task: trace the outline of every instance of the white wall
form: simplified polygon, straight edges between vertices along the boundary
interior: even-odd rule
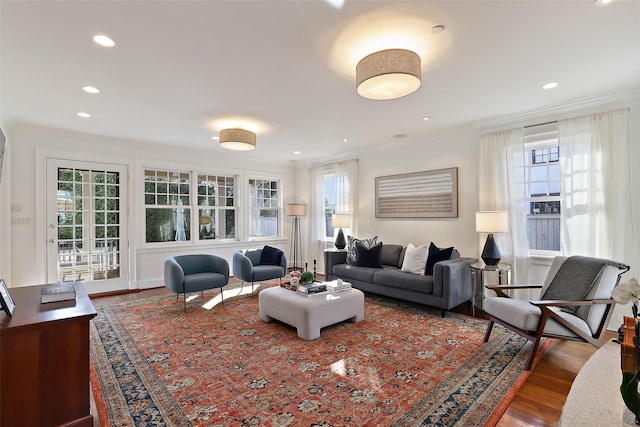
[[[46,157],[54,156],[67,159],[111,163],[126,165],[129,172],[129,255],[130,264],[129,289],[136,289],[162,285],[162,262],[169,255],[199,252],[215,253],[225,257],[231,265],[231,254],[238,249],[261,247],[266,243],[280,248],[288,252],[288,231],[291,227],[289,218],[283,217],[281,238],[258,242],[208,243],[189,243],[169,248],[153,248],[145,247],[140,229],[144,230],[142,199],[142,171],[145,166],[157,167],[173,165],[177,168],[194,169],[210,172],[219,170],[237,172],[242,180],[256,173],[261,176],[282,178],[284,205],[293,201],[295,197],[295,171],[288,163],[276,164],[249,160],[243,157],[202,149],[195,149],[76,133],[19,123],[9,126],[7,132],[12,142],[11,159],[11,195],[12,217],[10,253],[11,257],[11,286],[23,286],[42,283],[46,283],[46,242],[45,193],[46,175],[43,171]],[[246,221],[238,225],[240,236],[248,225]]]

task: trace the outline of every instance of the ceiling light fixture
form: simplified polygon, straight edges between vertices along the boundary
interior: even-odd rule
[[[94,87],[90,86],[85,86],[82,88],[86,93],[96,94],[100,93],[100,90]]]
[[[83,118],[87,118],[91,117],[91,115],[85,112],[78,112],[77,114],[78,116]]]
[[[115,42],[110,38],[108,36],[102,35],[95,35],[93,38],[94,42],[102,46],[107,47],[111,47],[115,46]]]
[[[247,130],[236,128],[229,129],[224,129],[220,131],[220,146],[227,149],[238,151],[245,151],[254,150],[256,147],[256,134]]]
[[[363,58],[356,66],[356,78],[357,92],[365,98],[376,100],[386,100],[399,98],[415,92],[421,86],[421,60],[419,55],[412,51],[403,49],[389,49],[373,53]]]
[[[551,82],[546,84],[545,84],[541,87],[544,89],[550,89],[555,88],[559,85],[558,84],[557,82]]]
[[[424,116],[423,119],[424,121],[428,121],[431,120],[431,116]]]

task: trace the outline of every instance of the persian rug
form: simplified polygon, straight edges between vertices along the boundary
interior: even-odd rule
[[[238,296],[217,304],[218,293],[210,292],[189,303],[185,314],[181,300],[166,296],[97,308],[98,314],[91,326],[92,387],[102,426],[384,426],[494,426],[529,373],[524,368],[531,343],[496,324],[489,343],[482,342],[488,321],[452,313],[441,319],[438,311],[419,305],[368,295],[365,299],[365,320],[358,323],[345,322],[322,329],[320,340],[305,341],[297,337],[295,328],[279,322],[265,323],[258,318],[258,295]]]

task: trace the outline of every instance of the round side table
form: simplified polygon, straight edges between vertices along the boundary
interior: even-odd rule
[[[471,268],[472,304],[472,315],[475,316],[475,308],[483,309],[483,304],[484,292],[485,274],[490,273],[497,275],[498,285],[510,285],[511,265],[506,263],[500,263],[497,265],[487,265],[481,261],[470,266]]]

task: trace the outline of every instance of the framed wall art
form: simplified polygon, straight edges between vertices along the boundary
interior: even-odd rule
[[[377,177],[375,179],[375,214],[377,218],[458,218],[457,170],[457,166],[453,168]]]

